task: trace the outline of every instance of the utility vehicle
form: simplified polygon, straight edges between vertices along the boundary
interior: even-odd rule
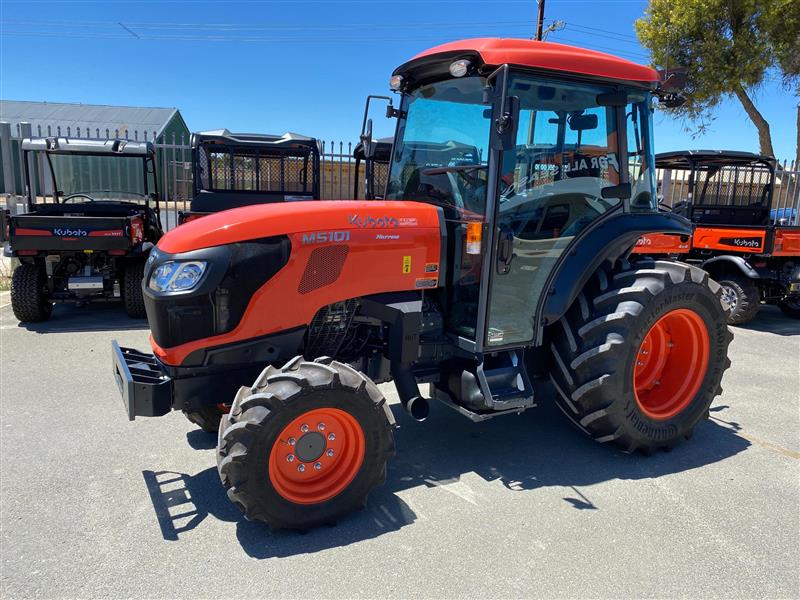
[[[320,159],[319,146],[316,139],[294,133],[286,133],[281,136],[265,134],[232,133],[226,129],[192,134],[193,197],[189,211],[180,211],[178,220],[180,224],[214,212],[255,204],[320,199]]]
[[[23,139],[22,146],[27,198],[27,213],[11,215],[3,212],[3,222],[0,226],[5,241],[4,252],[6,256],[18,258],[21,264],[13,271],[10,296],[13,313],[22,322],[35,322],[49,319],[54,302],[79,303],[122,300],[129,316],[136,318],[146,317],[141,284],[146,257],[162,235],[154,149],[152,143],[121,140],[95,140],[60,138]]]
[[[232,401],[218,428],[217,468],[229,498],[249,517],[279,528],[309,529],[363,505],[371,489],[385,480],[387,462],[394,452],[394,416],[376,383],[393,381],[405,412],[418,421],[427,417],[430,397],[474,422],[523,412],[536,406],[531,378],[549,373],[563,413],[592,438],[629,452],[668,449],[691,435],[720,389],[730,338],[719,286],[698,268],[676,262],[628,259],[638,238],[648,232],[688,234],[687,220],[656,211],[651,102],[659,77],[654,70],[602,53],[538,41],[484,38],[454,42],[423,52],[394,71],[390,85],[401,101],[386,111],[398,120],[385,200],[285,203],[236,209],[196,220],[167,233],[149,259],[144,285],[153,351],[144,352],[113,345],[113,369],[129,419]],[[370,122],[361,139],[372,141]]]
[[[663,191],[670,201],[664,208],[689,219],[693,224],[693,235],[682,240],[673,236],[644,236],[636,251],[649,254],[668,254],[699,266],[709,273],[722,286],[724,299],[730,305],[729,324],[744,324],[755,316],[762,302],[778,305],[787,316],[800,318],[800,225],[797,220],[799,186],[789,179],[780,183],[790,188],[782,194],[781,206],[773,206],[776,181],[775,162],[773,158],[747,152],[731,151],[693,150],[661,153],[656,156],[656,167],[663,170],[670,189]]]

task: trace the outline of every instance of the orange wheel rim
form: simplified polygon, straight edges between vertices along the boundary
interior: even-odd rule
[[[641,344],[637,354],[633,377],[636,402],[644,414],[655,420],[669,419],[684,410],[691,402],[700,388],[708,368],[710,342],[706,325],[698,313],[689,309],[676,309],[665,314],[651,327]]]
[[[365,453],[365,439],[363,431],[357,420],[345,411],[333,408],[322,408],[309,411],[296,418],[283,429],[271,450],[268,463],[270,481],[277,492],[285,499],[298,504],[315,504],[327,501],[342,492],[356,476],[362,465]]]

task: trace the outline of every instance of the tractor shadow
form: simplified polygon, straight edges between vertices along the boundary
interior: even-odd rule
[[[783,336],[800,336],[800,320],[784,315],[782,311],[776,306],[770,305],[762,305],[754,318],[746,324],[732,327],[735,336],[736,329],[743,329],[758,332],[762,332],[775,334]]]
[[[165,540],[178,540],[181,534],[195,528],[208,517],[235,523],[238,542],[248,555],[255,558],[285,557],[344,546],[396,531],[415,522],[418,515],[399,497],[398,492],[419,487],[434,488],[458,482],[463,474],[475,473],[488,482],[500,481],[508,493],[533,493],[540,488],[557,487],[564,491],[563,501],[576,510],[601,511],[606,507],[596,504],[579,489],[610,480],[644,480],[695,469],[730,458],[748,448],[751,443],[737,434],[738,427],[717,417],[725,406],[711,407],[715,418],[699,423],[692,439],[668,453],[660,452],[651,456],[629,455],[593,442],[564,418],[552,402],[552,389],[547,384],[537,391],[541,406],[517,417],[509,416],[475,424],[442,405],[434,404],[427,423],[416,423],[404,414],[399,405],[392,405],[399,426],[395,435],[398,454],[389,464],[386,484],[373,491],[366,509],[342,518],[335,527],[321,527],[304,534],[289,531],[271,532],[261,523],[248,522],[228,500],[213,467],[192,476],[176,473],[147,471],[143,473]],[[213,435],[194,432],[186,435],[192,446],[210,450],[216,443]]]
[[[384,486],[371,493],[367,508],[340,519],[334,527],[324,526],[305,533],[290,531],[271,532],[265,524],[245,520],[242,514],[229,500],[219,480],[216,468],[212,467],[192,476],[177,472],[161,471],[142,471],[163,537],[166,541],[178,541],[181,535],[194,529],[210,516],[219,520],[236,523],[236,537],[242,548],[249,556],[260,559],[312,553],[377,537],[414,522],[416,515],[402,500]]]
[[[147,330],[149,327],[146,319],[132,319],[126,313],[121,303],[99,303],[77,306],[70,304],[55,304],[50,319],[39,323],[17,323],[17,327],[40,334],[134,330]]]

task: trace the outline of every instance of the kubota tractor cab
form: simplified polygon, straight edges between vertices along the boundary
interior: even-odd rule
[[[428,50],[396,69],[390,82],[400,101],[387,112],[398,119],[385,201],[298,202],[241,208],[200,219],[167,233],[152,256],[144,279],[153,353],[114,347],[114,370],[129,418],[162,415],[174,409],[218,414],[218,472],[230,499],[250,517],[275,527],[310,528],[363,505],[370,490],[385,479],[387,459],[393,454],[395,418],[376,383],[393,381],[405,411],[415,420],[427,417],[431,397],[475,422],[525,411],[550,397],[535,398],[530,378],[549,372],[558,404],[569,418],[594,439],[629,451],[667,449],[690,435],[718,393],[730,338],[719,287],[702,270],[677,262],[628,259],[638,237],[649,232],[688,234],[687,220],[656,211],[651,104],[659,78],[654,70],[609,55],[546,42],[487,38],[455,42]],[[226,414],[219,403],[232,403]]]
[[[2,216],[4,222],[0,226],[6,242],[5,255],[19,258],[20,264],[12,274],[11,301],[14,314],[21,322],[34,322],[49,319],[54,302],[82,303],[122,300],[128,314],[137,319],[145,316],[141,283],[146,257],[163,233],[160,218],[154,147],[150,142],[56,138],[34,138],[21,141],[27,196],[27,213]]]
[[[313,138],[290,132],[280,136],[265,134],[232,133],[225,129],[192,134],[193,197],[189,211],[179,212],[179,224],[216,212],[254,204],[312,200],[320,199],[320,154],[318,141]]]
[[[656,154],[656,167],[663,170],[662,194],[666,203],[663,208],[687,218],[693,223],[693,233],[688,242],[675,237],[659,236],[661,241],[671,239],[673,246],[657,243],[656,236],[644,236],[636,251],[651,254],[680,254],[682,260],[701,267],[722,285],[724,298],[731,308],[728,323],[743,324],[754,318],[762,301],[778,305],[784,313],[795,318],[800,318],[800,227],[797,218],[799,187],[790,178],[779,183],[789,189],[782,190],[780,207],[774,201],[777,178],[774,158],[746,152],[735,151],[691,150]]]
[[[353,150],[354,166],[354,177],[353,198],[359,198],[361,185],[363,184],[363,198],[368,200],[377,199],[383,199],[388,178],[390,160],[393,138],[389,137],[373,140],[374,148],[370,149],[371,156],[367,159],[365,151],[365,143],[359,142]],[[363,162],[363,173],[360,169]]]

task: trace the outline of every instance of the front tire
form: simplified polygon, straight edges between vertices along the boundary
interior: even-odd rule
[[[726,352],[732,336],[726,325],[726,312],[721,302],[721,289],[703,270],[681,263],[645,259],[632,265],[623,260],[616,269],[601,267],[560,322],[551,327],[551,348],[554,358],[551,379],[557,391],[556,403],[571,420],[598,442],[611,443],[627,452],[669,449],[682,440],[690,437],[696,424],[707,415],[712,399],[722,392],[720,384],[724,372],[730,364]]]
[[[307,530],[321,524],[332,524],[339,517],[365,505],[367,497],[372,488],[385,481],[387,461],[394,451],[392,414],[377,386],[362,374],[347,365],[326,359],[308,362],[297,356],[280,369],[267,366],[251,388],[241,388],[234,401],[230,414],[221,421],[217,454],[218,472],[229,497],[244,513],[247,519],[263,521],[273,529],[283,528]]]
[[[142,286],[142,282],[144,275],[145,261],[136,261],[126,265],[123,275],[123,298],[125,309],[129,317],[137,319],[145,318],[146,314]]]
[[[18,266],[14,271],[12,277],[10,294],[12,310],[16,318],[21,322],[39,322],[47,320],[50,316],[52,311],[52,304],[48,299],[46,293],[46,276],[44,270],[34,263],[26,263]]]
[[[753,280],[743,275],[735,274],[721,275],[717,280],[722,289],[723,298],[730,306],[730,311],[727,323],[733,325],[742,325],[753,319],[760,308],[760,290]]]

